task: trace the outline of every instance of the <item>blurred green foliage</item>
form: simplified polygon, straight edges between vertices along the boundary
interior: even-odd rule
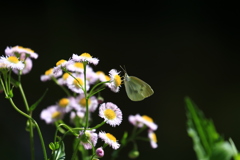
[[[239,160],[240,158],[239,154],[240,155],[235,146],[232,140],[226,141],[224,139],[216,130],[212,120],[205,118],[204,114],[203,113],[194,103],[189,97],[186,97],[185,100],[186,105],[187,121],[187,129],[188,135],[192,138],[193,142],[193,147],[196,154],[198,160],[232,160],[230,159]]]

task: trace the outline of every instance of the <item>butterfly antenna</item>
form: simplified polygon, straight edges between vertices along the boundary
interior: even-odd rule
[[[125,64],[123,68],[120,64],[121,69],[126,73],[127,73],[127,71],[125,66]]]

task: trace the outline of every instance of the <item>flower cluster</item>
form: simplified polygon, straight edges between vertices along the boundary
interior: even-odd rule
[[[26,74],[30,72],[32,68],[33,63],[32,62],[32,58],[37,60],[38,56],[39,55],[29,48],[25,48],[21,46],[15,46],[13,47],[7,47],[5,50],[5,56],[1,56],[0,59],[0,68],[4,69],[4,68],[9,70],[9,69],[13,71],[14,73],[19,74]]]
[[[148,128],[148,137],[150,141],[151,146],[152,148],[156,148],[158,147],[157,142],[157,137],[155,133],[153,132],[156,131],[158,127],[157,124],[155,124],[152,118],[146,115],[140,116],[142,115],[137,114],[135,115],[130,115],[129,118],[129,122],[136,127],[141,128],[145,127]]]
[[[40,79],[44,82],[49,80],[53,80],[58,85],[61,87],[65,87],[64,91],[66,92],[67,96],[60,99],[54,104],[42,110],[40,117],[48,124],[53,124],[51,123],[60,124],[65,116],[65,115],[69,113],[70,121],[71,123],[80,128],[79,136],[80,142],[84,147],[87,150],[91,149],[96,146],[98,138],[102,139],[106,145],[110,145],[113,149],[117,149],[121,146],[116,139],[112,134],[101,131],[97,134],[95,130],[98,128],[105,123],[106,123],[114,127],[120,125],[122,121],[122,113],[118,106],[111,102],[102,103],[100,96],[96,96],[96,93],[99,93],[96,88],[100,87],[100,91],[104,87],[108,87],[114,92],[118,92],[122,81],[118,71],[115,69],[111,69],[108,76],[103,71],[99,71],[95,72],[93,68],[90,65],[92,64],[97,65],[99,61],[97,58],[93,58],[89,53],[84,53],[80,55],[73,54],[71,58],[68,61],[63,59],[58,61],[55,66],[47,70],[44,75],[41,75]],[[89,127],[92,120],[92,115],[90,114],[94,112],[98,109],[99,111],[99,116],[104,119],[102,123],[98,125],[95,129]],[[102,156],[104,152],[100,152],[102,147],[95,151]]]
[[[41,75],[41,81],[47,81],[52,79],[56,79],[58,83],[58,85],[65,86],[66,86],[72,91],[79,94],[83,93],[85,88],[85,91],[88,91],[91,85],[95,84],[100,81],[101,82],[108,82],[110,83],[105,83],[112,91],[117,92],[119,91],[119,88],[122,82],[121,78],[119,75],[120,71],[118,73],[116,69],[111,69],[109,72],[109,76],[107,75],[102,71],[100,71],[94,72],[93,68],[87,64],[92,64],[97,65],[99,61],[97,58],[93,58],[89,53],[84,53],[80,55],[73,54],[71,58],[67,61],[68,60],[59,60],[56,64],[56,66],[46,70],[44,75]],[[85,82],[84,78],[84,70],[86,74],[85,76],[86,80]],[[86,87],[83,89],[84,85]],[[64,70],[65,72],[62,71]]]
[[[63,139],[67,135],[72,135],[76,137],[74,141],[74,151],[81,152],[83,156],[87,156],[83,159],[96,159],[104,157],[104,147],[109,146],[117,152],[120,147],[124,147],[129,142],[134,142],[133,139],[137,137],[140,132],[133,132],[133,135],[129,137],[123,137],[121,140],[122,144],[119,143],[116,137],[112,134],[101,130],[100,127],[107,124],[113,127],[119,126],[123,120],[123,116],[122,112],[118,106],[112,102],[104,102],[104,100],[99,93],[106,88],[108,88],[115,93],[119,92],[122,84],[122,79],[118,70],[112,68],[107,75],[102,71],[95,71],[92,65],[96,66],[99,62],[99,59],[93,57],[88,53],[83,53],[80,55],[74,54],[67,60],[62,59],[57,62],[55,66],[46,70],[40,77],[41,82],[52,81],[64,91],[65,95],[57,100],[52,104],[42,110],[39,117],[47,123],[45,124],[55,124],[56,128],[54,142],[49,143],[49,146],[52,151],[51,159],[55,159],[57,155],[60,160],[65,158]],[[25,48],[20,46],[15,46],[5,48],[5,56],[0,56],[0,91],[2,86],[6,96],[17,111],[29,119],[28,128],[31,135],[35,126],[38,130],[38,133],[41,140],[44,155],[44,159],[47,160],[47,157],[44,143],[39,126],[32,116],[32,113],[38,104],[38,100],[33,106],[28,106],[22,86],[20,81],[16,81],[13,81],[10,73],[12,71],[17,74],[19,77],[30,72],[33,64],[31,59],[37,59],[39,55],[29,48]],[[156,135],[154,132],[157,128],[157,126],[150,117],[137,115],[133,116],[129,116],[129,121],[138,129],[144,129],[148,128],[148,136],[152,147],[157,149],[157,140]],[[17,108],[12,99],[13,96],[12,89],[15,82],[20,88],[26,107],[26,111],[24,112]],[[92,126],[94,118],[93,116],[96,111],[102,120],[98,125]],[[130,158],[136,156],[138,152],[134,149],[134,154],[130,154]],[[97,147],[99,138],[103,141],[103,144]],[[66,119],[67,117],[70,124],[66,123]],[[89,156],[90,150],[93,153]],[[74,153],[72,159],[76,156]],[[113,155],[117,156],[118,152]],[[58,136],[61,132],[62,136]]]

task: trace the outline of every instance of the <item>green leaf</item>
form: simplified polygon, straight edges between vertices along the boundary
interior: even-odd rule
[[[26,130],[27,132],[31,132],[30,131],[31,126],[30,128],[31,124],[33,129],[34,127],[35,129],[35,124],[31,121],[33,120],[28,119],[26,123],[25,131]]]
[[[13,89],[9,90],[9,92],[8,92],[6,97],[4,98],[9,99],[14,97],[13,90],[11,90]]]
[[[234,155],[234,160],[240,160],[240,153],[236,154],[238,155]]]
[[[191,137],[193,141],[193,145],[194,145],[193,147],[196,153],[199,160],[208,160],[207,155],[206,157],[206,153],[202,145],[201,146],[201,142],[198,136],[196,131],[194,129],[190,128],[187,130],[189,136]]]
[[[16,80],[11,77],[10,82],[14,87],[19,87],[20,82]]]
[[[124,145],[125,145],[127,141],[126,141],[128,137],[128,132],[125,131],[121,140],[121,144]]]
[[[33,104],[30,106],[29,111],[33,111],[38,105],[42,100],[46,94],[48,90],[49,89],[46,89],[42,96]]]
[[[237,149],[232,139],[230,137],[229,141],[233,151],[234,156],[233,157],[234,160],[240,160],[240,154]]]
[[[212,154],[211,152],[210,160],[230,160],[233,156],[234,153],[233,152],[231,145],[230,146],[229,142],[222,142],[215,144],[215,145],[212,149]]]
[[[55,145],[52,141],[49,145],[49,147],[51,150],[55,150]]]
[[[52,151],[56,150],[60,148],[60,146],[59,142],[54,142],[56,143],[51,142],[49,145],[49,147]]]
[[[3,87],[1,83],[0,84],[0,92],[3,91]],[[0,78],[1,78],[1,77],[0,76]]]
[[[51,158],[48,160],[64,160],[66,155],[65,152],[65,147],[63,141],[61,140],[60,142],[56,142],[54,145],[54,143],[50,143],[49,146],[52,151]]]
[[[188,135],[192,138],[193,142],[194,149],[196,153],[198,160],[229,160],[233,155],[233,151],[229,142],[224,142],[223,138],[218,134],[212,121],[206,118],[205,117],[202,111],[198,109],[198,108],[189,97],[186,97],[185,100],[186,104],[187,122],[187,127]]]

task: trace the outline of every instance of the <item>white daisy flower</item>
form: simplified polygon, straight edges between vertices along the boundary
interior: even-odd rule
[[[68,66],[74,63],[74,61],[70,60],[67,61],[67,60],[62,59],[60,60],[56,63],[56,65],[53,69],[53,73],[58,75],[60,71],[61,74],[63,70],[62,69],[62,68],[66,68],[67,70],[67,66]]]
[[[69,89],[76,93],[83,93],[83,89],[85,85],[84,86],[84,81],[83,77],[76,75],[78,74],[73,74],[73,76],[75,77],[74,79],[71,75],[67,80],[67,85]],[[86,83],[86,88],[84,89],[89,90],[90,87],[87,80]]]
[[[5,50],[5,54],[9,56],[17,56],[16,53],[19,54],[20,54],[20,58],[23,59],[24,59],[29,56],[31,58],[37,59],[38,58],[38,54],[33,51],[33,50],[29,48],[25,48],[21,46],[16,46],[12,47],[7,47]]]
[[[107,75],[102,71],[97,71],[96,74],[98,77],[98,78],[101,82],[110,81],[110,77]]]
[[[61,110],[65,113],[67,113],[71,111],[72,107],[70,101],[70,99],[68,98],[63,98],[59,100],[58,103],[57,103],[60,109]]]
[[[106,102],[108,103],[104,103],[100,105],[99,110],[99,116],[104,119],[104,121],[114,127],[117,125],[120,125],[122,121],[122,113],[120,109],[114,104],[110,102]]]
[[[57,79],[58,84],[61,85],[66,85],[67,84],[67,80],[70,76],[71,77],[69,73],[67,73],[67,72],[63,74],[62,77]]]
[[[18,70],[22,70],[24,67],[24,63],[21,61],[15,56],[5,56],[7,57],[2,56],[1,58],[0,56],[0,62],[2,65],[5,64],[6,68],[16,69]]]
[[[148,136],[150,140],[151,147],[154,148],[154,149],[158,147],[157,141],[157,137],[155,133],[151,130],[148,131]]]
[[[40,117],[43,121],[44,119],[46,123],[49,124],[54,122],[63,118],[64,114],[64,113],[60,111],[58,106],[57,105],[54,105],[50,106],[47,108],[43,110],[42,111],[40,115]]]
[[[89,84],[93,84],[98,80],[98,76],[96,75],[96,71],[95,73],[91,67],[87,65],[86,70],[86,79],[88,80]]]
[[[62,75],[62,72],[58,72],[58,74],[54,74],[53,72],[53,68],[48,69],[50,70],[45,71],[45,73],[43,76],[42,74],[40,78],[42,82],[43,81],[51,80],[52,77],[55,77],[56,78]]]
[[[140,128],[141,128],[145,125],[144,124],[139,122],[137,116],[141,116],[137,114],[138,115],[133,116],[135,115],[129,115],[128,119],[131,124]]]
[[[29,73],[31,71],[33,64],[32,65],[32,60],[30,58],[26,58],[25,62],[24,60],[24,64],[25,64],[23,69],[22,72],[23,75]],[[17,74],[20,72],[16,69],[13,69],[13,71],[16,75]]]
[[[70,121],[73,122],[75,121],[73,120],[77,117],[81,119],[84,118],[85,114],[85,112],[81,111],[74,111],[70,112]]]
[[[122,83],[122,80],[120,76],[119,75],[120,72],[116,72],[118,71],[115,69],[113,69],[109,71],[110,79],[111,79],[111,83],[108,84],[108,87],[114,92],[118,92],[120,87]]]
[[[83,131],[80,131],[79,138],[81,138],[81,143],[84,147],[86,150],[91,149],[92,149],[92,146],[95,146],[97,142],[98,138],[98,134],[94,132],[96,131],[94,130],[86,130],[85,133],[85,135]]]
[[[117,149],[121,146],[120,145],[117,141],[117,140],[113,135],[109,133],[105,133],[104,131],[100,132],[99,133],[99,138],[101,138],[104,142],[112,147],[112,148],[116,150]]]
[[[143,127],[143,125],[145,125],[149,128],[154,131],[158,128],[157,124],[155,124],[152,118],[148,116],[145,115],[141,116],[138,114],[136,115],[135,116],[135,123],[133,120],[132,122],[130,121],[133,125],[135,125],[139,127]]]
[[[74,72],[83,73],[84,71],[84,64],[81,62],[74,62],[74,60],[72,64],[71,62],[70,64],[66,66],[67,70],[72,71],[70,72]]]
[[[82,53],[82,54],[78,56],[79,55],[73,54],[72,56],[72,60],[78,62],[82,62],[87,61],[89,63],[93,63],[91,64],[97,65],[99,61],[99,59],[95,58],[94,58],[88,53]]]
[[[105,82],[109,81],[109,82],[104,84],[107,86],[109,86],[110,89],[110,83],[111,78],[102,71],[97,71],[96,74],[98,78],[99,81],[101,82]]]
[[[84,95],[85,94],[81,94],[74,99],[72,99],[72,104],[73,108],[77,111],[81,111],[85,112],[86,110],[86,99]],[[96,109],[98,105],[98,101],[96,97],[94,96],[93,96],[89,98],[88,101],[88,107],[90,112],[94,112]]]

